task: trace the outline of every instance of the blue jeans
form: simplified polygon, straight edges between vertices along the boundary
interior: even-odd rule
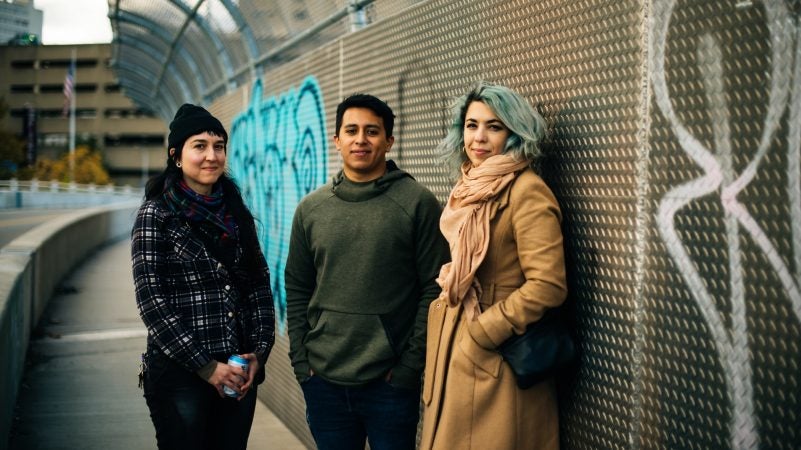
[[[221,398],[215,388],[195,374],[186,370],[164,356],[160,355],[149,360],[143,384],[144,394],[156,432],[156,437],[159,449],[193,449],[238,449],[245,450],[253,418],[257,396],[255,384],[241,401],[231,398]]]
[[[371,450],[414,450],[416,445],[416,435],[419,416],[420,394],[418,390],[395,387],[380,379],[360,387],[346,387],[335,385],[317,376],[312,376],[301,384],[307,406],[307,421],[319,450],[364,450],[365,440],[369,440]]]

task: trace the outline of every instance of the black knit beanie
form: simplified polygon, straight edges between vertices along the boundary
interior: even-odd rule
[[[186,103],[182,105],[177,111],[173,120],[169,125],[170,131],[168,138],[168,149],[173,148],[179,149],[188,138],[192,136],[206,131],[210,131],[223,137],[227,143],[228,136],[221,122],[210,114],[207,110],[202,107]]]

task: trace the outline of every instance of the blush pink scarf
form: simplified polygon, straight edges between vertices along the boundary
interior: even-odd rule
[[[450,245],[452,261],[442,267],[437,281],[443,290],[440,297],[445,299],[450,306],[457,306],[461,301],[470,320],[474,320],[480,313],[478,298],[481,288],[474,278],[476,272],[486,255],[490,238],[490,221],[496,210],[491,207],[493,199],[513,180],[518,172],[528,166],[529,161],[518,161],[505,153],[488,158],[477,167],[473,167],[469,161],[462,165],[462,176],[453,189],[441,217],[440,224],[441,230]]]

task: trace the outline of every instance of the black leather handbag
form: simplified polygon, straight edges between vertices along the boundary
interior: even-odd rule
[[[561,318],[560,312],[557,308],[548,310],[539,321],[529,324],[524,334],[513,336],[504,342],[498,349],[503,358],[510,366],[516,377],[517,385],[523,390],[549,378],[572,363],[576,355],[576,348],[572,338]]]

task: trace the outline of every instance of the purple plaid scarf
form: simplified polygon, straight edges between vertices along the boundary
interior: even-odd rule
[[[203,195],[193,191],[183,180],[173,183],[164,193],[167,204],[172,211],[184,215],[192,223],[210,222],[222,231],[218,238],[218,242],[225,243],[236,238],[236,226],[234,218],[227,209],[224,200],[222,187],[218,182],[213,188],[211,195]]]

